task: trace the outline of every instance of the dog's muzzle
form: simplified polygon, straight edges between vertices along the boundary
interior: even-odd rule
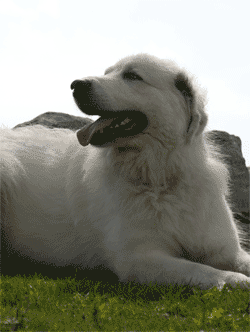
[[[89,80],[76,80],[72,82],[71,87],[74,91],[73,92],[74,100],[81,111],[88,115],[100,115],[100,118],[96,121],[86,126],[77,132],[77,137],[81,145],[85,146],[89,144],[102,147],[115,143],[119,138],[127,139],[135,136],[143,131],[148,125],[148,120],[145,114],[137,110],[115,110],[104,107],[100,99],[94,90],[93,81]]]

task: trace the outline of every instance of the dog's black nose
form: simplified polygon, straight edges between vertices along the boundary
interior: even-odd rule
[[[72,90],[75,89],[76,85],[82,82],[81,80],[76,80],[72,82],[70,87],[71,87]]]

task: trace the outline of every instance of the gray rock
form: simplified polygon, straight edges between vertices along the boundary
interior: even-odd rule
[[[19,124],[12,129],[15,129],[20,127],[24,127],[39,124],[52,129],[53,128],[67,128],[72,130],[75,131],[83,127],[87,124],[92,122],[94,121],[88,118],[84,118],[67,114],[63,113],[50,112],[46,112],[29,121]]]
[[[250,214],[249,216],[250,208],[250,186],[249,171],[250,167],[247,168],[246,165],[245,160],[242,154],[241,146],[241,142],[240,138],[234,135],[231,135],[226,132],[214,130],[206,133],[207,136],[212,139],[215,143],[219,145],[224,156],[225,160],[229,167],[230,174],[231,180],[230,186],[232,191],[231,196],[231,200],[232,208],[236,218],[244,223],[249,224],[250,220]]]

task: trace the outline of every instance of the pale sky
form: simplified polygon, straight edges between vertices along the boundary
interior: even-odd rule
[[[209,117],[208,130],[221,130],[240,137],[242,141],[242,150],[247,166],[250,166],[250,45],[249,41],[250,25],[250,0],[244,0],[121,0],[90,0],[0,0],[0,113],[0,124],[10,127],[29,120],[47,111],[68,113],[77,116],[85,116],[78,110],[73,101],[70,85],[73,80],[87,76],[102,75],[105,69],[127,55],[145,52],[163,58],[175,60],[180,66],[184,66],[192,73],[196,75],[201,85],[207,89],[209,101],[207,106]]]

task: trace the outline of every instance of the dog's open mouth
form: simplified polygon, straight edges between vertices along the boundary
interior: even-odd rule
[[[106,111],[105,116],[101,116],[98,120],[86,126],[82,129],[77,132],[77,136],[79,141],[81,145],[86,146],[89,144],[96,146],[106,146],[110,143],[114,143],[119,138],[123,138],[125,139],[134,136],[140,133],[147,127],[148,123],[147,117],[142,112],[133,110],[129,111]]]

